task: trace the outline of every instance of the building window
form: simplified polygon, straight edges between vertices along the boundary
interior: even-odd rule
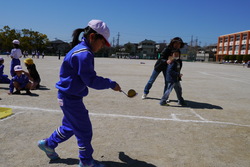
[[[237,44],[235,47],[235,51],[238,51],[239,50],[239,46]]]
[[[247,34],[243,34],[243,40],[246,40],[247,38]]]
[[[219,40],[221,44],[223,41],[223,39],[221,38]]]
[[[246,50],[246,45],[242,45],[241,50]]]
[[[222,47],[219,47],[219,51],[222,51]]]
[[[236,37],[236,41],[239,41],[240,39],[240,35],[237,35]]]
[[[230,41],[234,41],[234,36],[230,36]]]
[[[224,46],[224,51],[228,50],[227,49],[227,46]]]
[[[233,47],[231,45],[229,48],[229,51],[232,51]]]
[[[228,42],[228,37],[226,37],[224,41],[224,42]]]

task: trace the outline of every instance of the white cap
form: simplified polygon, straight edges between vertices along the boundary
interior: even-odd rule
[[[15,44],[19,45],[20,44],[19,40],[13,40],[12,43]]]
[[[14,71],[23,71],[21,65],[17,65],[14,67]]]
[[[104,21],[98,20],[91,20],[88,24],[89,28],[90,27],[98,33],[102,35],[105,38],[106,42],[106,46],[110,47],[110,42],[109,44],[108,39],[110,36],[110,31],[106,24],[107,23],[102,22]]]

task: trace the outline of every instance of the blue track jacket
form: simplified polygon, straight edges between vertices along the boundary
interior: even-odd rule
[[[176,59],[178,60],[174,60],[171,64],[168,65],[166,76],[167,76],[166,79],[168,82],[175,83],[181,80],[182,79],[178,76],[180,76],[180,72],[182,67],[182,60],[180,59]]]
[[[29,79],[25,74],[21,74],[23,75],[20,75],[20,77],[16,75],[11,79],[9,87],[10,89],[10,93],[13,93],[14,89],[14,82],[18,82],[20,87],[23,88],[27,87],[25,86],[29,83]]]
[[[58,88],[60,92],[61,92],[68,95],[77,97],[81,98],[88,95],[88,87],[95,89],[104,89],[115,88],[116,84],[117,83],[107,78],[104,78],[96,75],[96,73],[94,69],[94,55],[91,51],[90,46],[85,38],[83,38],[81,42],[72,49],[65,57],[60,70],[60,81],[56,83],[56,88]]]

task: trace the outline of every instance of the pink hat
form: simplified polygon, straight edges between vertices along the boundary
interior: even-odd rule
[[[98,33],[102,35],[105,38],[106,42],[106,46],[110,47],[110,42],[109,44],[108,39],[110,36],[110,31],[106,24],[107,23],[102,22],[104,21],[98,20],[91,20],[88,24],[89,28],[90,27]]]

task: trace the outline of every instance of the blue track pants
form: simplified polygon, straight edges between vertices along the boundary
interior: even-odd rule
[[[12,77],[16,75],[15,74],[14,68],[16,65],[20,65],[21,63],[19,59],[12,58],[10,68],[10,73]]]
[[[92,136],[92,127],[89,116],[88,111],[85,107],[82,101],[82,98],[74,98],[67,96],[66,96],[59,92],[58,95],[58,101],[61,108],[64,114],[64,116],[62,122],[62,126],[58,127],[54,132],[47,140],[47,145],[51,148],[55,148],[59,145],[57,144],[68,140],[71,136],[75,135],[78,143],[79,149],[79,157],[82,162],[87,162],[92,160],[93,149],[91,144]]]

